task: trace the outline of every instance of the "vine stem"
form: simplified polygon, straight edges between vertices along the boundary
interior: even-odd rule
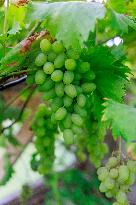
[[[9,0],[5,0],[5,14],[4,23],[3,32],[6,37],[7,37],[7,22],[8,12],[9,4]],[[4,55],[6,55],[6,39],[4,42]]]

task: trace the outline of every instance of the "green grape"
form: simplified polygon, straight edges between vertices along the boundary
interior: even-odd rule
[[[129,160],[127,163],[128,169],[132,172],[136,172],[136,161]]]
[[[75,60],[79,59],[80,56],[78,51],[75,49],[69,49],[67,52],[68,57],[71,59],[75,59]]]
[[[63,77],[63,72],[59,70],[55,70],[51,75],[51,79],[55,82],[58,82],[62,81]]]
[[[45,100],[54,99],[52,98],[56,97],[55,89],[53,88],[50,90],[45,92],[44,96],[43,94],[43,99]]]
[[[109,175],[112,179],[116,179],[118,176],[118,169],[113,168],[113,169],[110,170]]]
[[[68,108],[69,107],[72,105],[73,99],[70,97],[66,95],[65,95],[63,99],[64,103],[64,107]]]
[[[29,86],[30,85],[34,84],[35,80],[33,75],[28,75],[27,80],[26,78],[26,82]]]
[[[70,113],[69,115],[68,113],[66,117],[63,121],[63,124],[65,128],[71,128],[72,122]]]
[[[62,68],[64,66],[65,62],[65,54],[63,53],[61,54],[59,54],[56,58],[54,62],[54,67],[57,68]]]
[[[127,192],[129,189],[129,185],[123,184],[125,185],[120,186],[120,190],[124,192]]]
[[[35,60],[36,67],[37,66],[43,66],[47,61],[47,55],[46,55],[42,53],[38,54],[38,55]]]
[[[105,193],[106,197],[108,198],[112,198],[113,196],[112,192],[110,191],[109,191]]]
[[[76,81],[80,81],[82,77],[82,75],[78,72],[77,71],[74,75],[74,80]]]
[[[110,168],[116,167],[118,163],[118,159],[115,157],[110,157],[108,161],[107,166]]]
[[[55,90],[56,94],[58,97],[62,97],[64,94],[64,84],[61,82],[57,83],[55,83]]]
[[[125,165],[121,165],[118,170],[119,173],[118,182],[122,184],[128,180],[129,176],[129,170],[127,166]]]
[[[71,116],[72,122],[76,125],[80,127],[83,125],[83,119],[79,116],[81,115],[75,114],[73,113]]]
[[[53,63],[49,62],[46,62],[43,67],[44,72],[47,74],[52,74],[54,70],[54,66]]]
[[[90,70],[90,64],[87,62],[81,62],[80,66],[79,67],[79,72],[81,73],[85,73]]]
[[[71,84],[67,85],[66,85],[64,89],[65,92],[69,97],[74,98],[77,96],[77,92],[75,86]]]
[[[127,196],[124,192],[120,191],[117,193],[116,199],[118,203],[125,204],[127,203],[128,205],[128,201]]]
[[[107,179],[106,177],[104,183],[106,187],[108,190],[112,190],[113,189],[115,185],[115,181],[112,179],[107,177]],[[100,176],[100,175],[99,174],[99,176]]]
[[[35,75],[35,83],[39,85],[40,85],[44,83],[46,79],[46,75],[43,70],[38,70]]]
[[[71,71],[66,71],[64,74],[63,80],[64,84],[68,85],[69,84],[74,80],[74,73]]]
[[[72,131],[70,130],[72,129],[65,129],[63,133],[63,137],[66,144],[70,145],[73,144],[74,139],[74,135]]]
[[[82,127],[81,129],[80,127],[75,125],[76,124],[72,124],[72,128],[71,128],[74,133],[78,135],[82,135],[83,133]]]
[[[99,169],[98,167],[97,174],[98,175],[99,175],[103,173],[104,172],[105,173],[109,172],[108,171],[106,167],[100,167]]]
[[[77,115],[78,113],[81,117],[85,118],[83,117],[87,117],[87,113],[88,114],[86,110],[84,109],[83,109],[76,104],[74,106],[74,110]]]
[[[82,151],[78,151],[76,154],[78,158],[81,162],[85,162],[87,158],[86,154],[83,152]]]
[[[90,81],[94,80],[96,76],[95,77],[95,73],[91,70],[90,70],[84,74],[83,77],[85,80]]]
[[[64,107],[62,107],[58,109],[55,114],[55,119],[59,121],[60,120],[62,120],[66,117],[67,111]]]
[[[55,41],[52,45],[52,50],[57,54],[64,52],[64,47],[62,43],[63,42],[57,41]]]
[[[65,67],[66,69],[71,71],[75,70],[76,66],[76,61],[73,59],[67,59],[65,62]]]
[[[51,118],[51,122],[52,124],[56,124],[55,113],[52,113]]]
[[[104,183],[102,182],[99,187],[100,192],[102,193],[107,192],[107,189]]]
[[[48,53],[48,61],[50,62],[54,62],[57,56],[55,52],[51,51]]]
[[[115,202],[111,205],[122,205],[120,203],[116,202]]]
[[[51,44],[49,40],[47,39],[43,39],[40,43],[40,47],[43,53],[44,51],[45,53],[49,51],[51,48]]]
[[[93,92],[96,88],[96,85],[93,83],[83,83],[81,87],[82,87],[84,93],[89,93]]]
[[[77,97],[77,103],[80,107],[84,107],[86,103],[86,99],[85,95],[81,94]]]
[[[59,108],[63,106],[63,99],[59,97],[57,97],[53,99],[51,104],[51,108],[52,112],[56,112]]]
[[[135,173],[130,172],[130,174],[128,180],[126,182],[127,184],[132,185],[134,184],[136,177]]]
[[[38,90],[42,92],[47,91],[53,88],[55,84],[54,81],[53,81],[49,78],[47,78],[45,82],[43,83],[45,84],[40,85],[38,88]]]
[[[83,91],[81,87],[76,85],[75,88],[76,86],[77,95],[80,95]]]

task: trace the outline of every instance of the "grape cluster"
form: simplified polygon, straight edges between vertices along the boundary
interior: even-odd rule
[[[132,186],[135,181],[136,171],[136,161],[129,160],[128,159],[126,163],[124,162],[122,163],[119,156],[118,157],[112,156],[108,161],[105,167],[101,167],[97,170],[98,178],[101,182],[100,186],[99,188],[100,192],[105,193],[106,197],[109,198],[115,198],[116,200],[117,201],[112,204],[114,205],[128,205],[128,201],[127,194],[129,191],[131,184]]]
[[[89,62],[84,62],[79,59],[80,56],[77,51],[72,49],[66,50],[63,45],[61,41],[56,41],[52,43],[47,39],[43,39],[40,43],[40,49],[41,49],[40,53],[36,56],[35,63],[37,67],[37,71],[35,74],[35,83],[37,84],[38,90],[44,93],[44,100],[48,101],[50,105],[51,109],[51,123],[58,125],[60,129],[63,133],[63,137],[66,144],[73,144],[75,137],[78,133],[82,133],[86,116],[87,116],[87,110],[86,105],[89,97],[96,88],[96,85],[92,82],[95,78],[95,75],[90,66]]]
[[[39,165],[35,168],[35,166],[34,169],[39,171],[39,173],[44,175],[48,173],[51,170],[54,159],[54,149],[55,137],[55,133],[57,133],[57,127],[51,123],[51,112],[45,104],[40,104],[37,112],[36,113],[31,126],[32,130],[33,130],[36,137],[35,138],[35,145],[37,152],[37,158],[38,156],[36,163],[31,163],[32,165],[36,164]]]

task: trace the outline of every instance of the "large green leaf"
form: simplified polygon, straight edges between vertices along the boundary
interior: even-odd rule
[[[120,136],[125,140],[128,141],[132,141],[136,140],[136,108],[126,105],[119,103],[110,99],[104,104],[106,108],[105,107],[104,114],[102,120],[107,122],[109,126],[111,126],[114,137],[116,138]]]
[[[35,21],[41,21],[45,19],[47,20],[46,24],[46,28],[50,31],[52,35],[56,37],[57,39],[62,40],[65,46],[68,47],[72,46],[73,47],[82,47],[85,41],[87,41],[89,36],[89,33],[95,29],[95,24],[97,20],[97,19],[101,19],[104,18],[106,10],[102,4],[98,3],[90,2],[91,3],[83,2],[58,2],[56,3],[49,3],[51,4],[43,3],[33,3],[29,4],[27,12],[27,20],[28,22]]]

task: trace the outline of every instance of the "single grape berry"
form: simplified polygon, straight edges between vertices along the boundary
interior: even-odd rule
[[[73,144],[74,139],[74,135],[71,129],[65,129],[63,133],[63,137],[66,144],[70,145]]]
[[[128,201],[126,193],[125,193],[121,191],[120,190],[117,194],[116,199],[118,203],[124,204],[128,204]]]
[[[68,108],[69,107],[72,105],[73,99],[70,97],[66,95],[65,95],[63,99],[64,103],[64,107]]]
[[[129,176],[129,170],[127,166],[125,165],[121,165],[118,170],[119,173],[118,182],[122,184],[128,180]]]
[[[66,85],[64,89],[65,92],[69,97],[74,98],[77,96],[77,92],[75,86],[71,84],[67,85]]]
[[[57,54],[64,52],[64,47],[62,43],[63,42],[57,41],[55,41],[52,45],[52,50]]]
[[[72,82],[74,79],[74,73],[71,71],[65,71],[63,79],[64,84],[68,85],[68,84],[72,83]]]
[[[43,53],[44,51],[45,53],[49,51],[51,48],[51,44],[49,40],[47,39],[43,39],[40,43],[40,47]]]
[[[62,97],[64,94],[64,86],[63,82],[57,82],[59,83],[55,83],[55,90],[56,94],[58,97]]]
[[[55,114],[55,118],[57,121],[62,120],[64,119],[67,113],[67,111],[64,107],[60,107],[62,108],[59,108]]]
[[[87,62],[81,62],[80,66],[79,67],[79,72],[81,73],[85,73],[90,70],[90,64]]]
[[[83,133],[83,129],[80,127],[74,124],[72,124],[72,128],[71,128],[74,133],[78,135],[82,135]]]
[[[113,196],[112,192],[110,191],[109,191],[105,193],[106,197],[108,198],[112,198]]]
[[[71,116],[72,122],[76,125],[80,127],[83,125],[83,120],[80,116],[80,115],[73,113]]]
[[[75,103],[74,108],[75,113],[79,114],[80,116],[84,118],[87,117],[87,113],[88,114],[86,110],[86,109],[80,107],[78,106],[80,105],[76,104]]]
[[[73,59],[67,59],[65,62],[65,67],[67,70],[71,70],[71,71],[75,70],[76,66],[76,61]]]
[[[81,94],[77,97],[77,103],[80,107],[84,107],[86,103],[86,99],[85,95]]]
[[[110,170],[109,175],[112,179],[116,179],[118,176],[118,169],[114,168]]]
[[[43,83],[45,84],[40,85],[38,88],[38,90],[42,92],[47,91],[53,88],[55,83],[54,84],[54,80],[53,82],[50,78],[47,78],[45,82]]]
[[[57,97],[53,99],[51,104],[51,108],[52,112],[56,112],[59,108],[63,106],[63,102],[62,98],[58,97]]]
[[[50,90],[45,92],[44,96],[43,94],[43,99],[45,100],[54,99],[52,98],[56,97],[55,89],[53,88]]]
[[[53,63],[49,62],[46,62],[43,67],[44,72],[47,74],[52,74],[54,70],[54,66]]]
[[[85,80],[90,81],[94,80],[96,76],[95,77],[95,73],[91,70],[90,70],[84,74],[83,77]]]
[[[48,53],[48,57],[47,57],[49,62],[54,62],[57,56],[55,52],[51,51],[49,52]]]
[[[112,190],[113,189],[115,185],[115,181],[112,179],[107,177],[107,179],[106,177],[104,183],[106,187],[108,190]]]
[[[55,82],[58,82],[62,81],[63,77],[63,72],[59,70],[55,70],[51,75],[51,79]]]
[[[35,83],[39,85],[44,83],[46,78],[46,76],[43,70],[38,70],[35,75]]]
[[[63,121],[63,123],[64,127],[68,129],[69,128],[71,128],[72,123],[71,116],[72,115],[68,114],[67,115]]]
[[[136,172],[136,161],[129,160],[127,163],[128,169],[132,172]]]
[[[100,192],[103,193],[107,191],[107,189],[104,183],[102,182],[99,187]]]
[[[75,60],[79,59],[80,55],[78,51],[76,49],[72,49],[72,48],[67,51],[67,56],[71,59],[75,59]]]
[[[40,66],[39,67],[44,65],[47,61],[47,55],[43,54],[44,53],[40,53],[40,55],[39,53],[35,60],[35,61],[36,66]]]
[[[81,87],[82,87],[83,91],[83,92],[88,94],[92,92],[96,89],[96,85],[93,83],[83,83]]]
[[[65,62],[65,54],[63,53],[61,54],[59,54],[56,58],[54,62],[54,67],[57,68],[62,68],[64,66]]]
[[[108,161],[107,166],[110,168],[116,167],[118,163],[118,159],[115,157],[110,157]]]

